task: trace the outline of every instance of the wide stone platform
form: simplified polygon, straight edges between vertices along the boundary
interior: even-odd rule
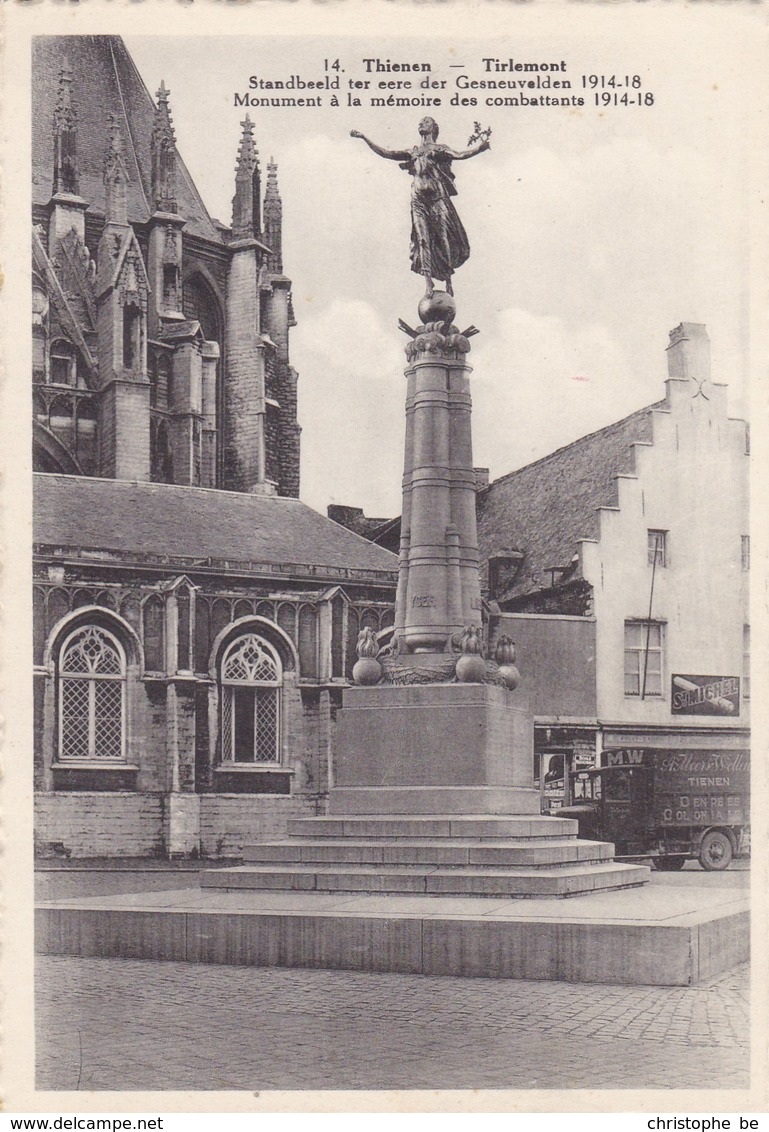
[[[204,888],[345,892],[487,895],[523,897],[561,897],[644,884],[648,880],[649,868],[614,862],[612,844],[577,839],[577,821],[530,815],[466,816],[430,815],[351,816],[298,819],[289,822],[289,838],[245,847],[243,866],[212,870],[202,874]]]
[[[269,967],[324,968],[364,971],[668,986],[688,986],[720,973],[748,958],[749,917],[746,893],[701,885],[684,889],[652,886],[585,895],[578,900],[526,899],[410,895],[392,896],[294,891],[173,890],[62,900],[41,905],[36,912],[36,947],[44,954],[156,959]]]

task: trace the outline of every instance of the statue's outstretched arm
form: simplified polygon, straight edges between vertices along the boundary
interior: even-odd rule
[[[453,160],[463,160],[474,156],[490,148],[490,144],[488,138],[471,147],[462,151],[457,151],[453,150],[448,147],[443,147],[447,155]]]
[[[407,160],[410,156],[410,151],[406,150],[389,150],[379,146],[357,130],[350,130],[350,136],[364,140],[371,150],[381,157],[392,160],[403,161]]]

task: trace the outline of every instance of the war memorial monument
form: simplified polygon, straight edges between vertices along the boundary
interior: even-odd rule
[[[746,959],[749,927],[746,904],[697,888],[670,894],[647,885],[648,867],[615,861],[612,844],[577,839],[577,822],[541,815],[533,778],[533,720],[519,682],[513,642],[505,636],[487,639],[479,580],[471,427],[470,340],[478,331],[471,326],[460,332],[452,277],[471,251],[452,199],[456,192],[451,164],[489,151],[489,131],[477,127],[464,151],[438,143],[438,124],[426,117],[419,123],[419,145],[388,151],[354,130],[376,155],[399,164],[411,177],[411,269],[426,281],[417,326],[399,323],[406,336],[406,425],[399,576],[392,643],[382,650],[370,629],[361,632],[353,685],[345,689],[338,719],[327,815],[289,820],[288,837],[246,847],[242,866],[204,870],[200,889],[62,901],[39,908],[38,941],[48,953],[177,959],[200,962],[687,986]]]

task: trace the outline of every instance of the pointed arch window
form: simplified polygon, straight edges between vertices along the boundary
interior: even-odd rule
[[[151,594],[143,605],[142,618],[143,642],[146,670],[153,672],[162,672],[166,671],[165,626],[166,609],[164,598],[159,594]]]
[[[48,318],[49,303],[45,286],[37,276],[33,276],[32,301],[32,317],[33,382],[40,384],[46,381],[47,358]]]
[[[125,745],[126,658],[123,647],[113,634],[96,625],[86,625],[77,629],[66,638],[62,645],[59,658],[59,761],[94,761],[108,763],[125,761]]]
[[[123,306],[122,315],[122,360],[124,369],[134,369],[141,360],[141,310],[135,303],[131,302]]]
[[[153,416],[150,421],[150,438],[151,478],[152,482],[173,483],[173,460],[168,425],[164,419],[158,419]]]
[[[280,691],[283,673],[279,656],[270,644],[256,633],[248,633],[232,642],[224,654],[221,665],[222,705],[222,761],[240,763],[278,763],[280,759]]]
[[[77,384],[77,354],[74,346],[65,339],[57,338],[51,343],[50,352],[50,380],[52,384],[66,385],[73,386]]]

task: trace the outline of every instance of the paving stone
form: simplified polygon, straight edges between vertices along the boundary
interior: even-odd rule
[[[748,1081],[747,967],[691,988],[626,987],[319,970],[262,969],[122,959],[89,959],[40,956],[37,977],[38,1088],[109,1090],[519,1088],[747,1088]]]

